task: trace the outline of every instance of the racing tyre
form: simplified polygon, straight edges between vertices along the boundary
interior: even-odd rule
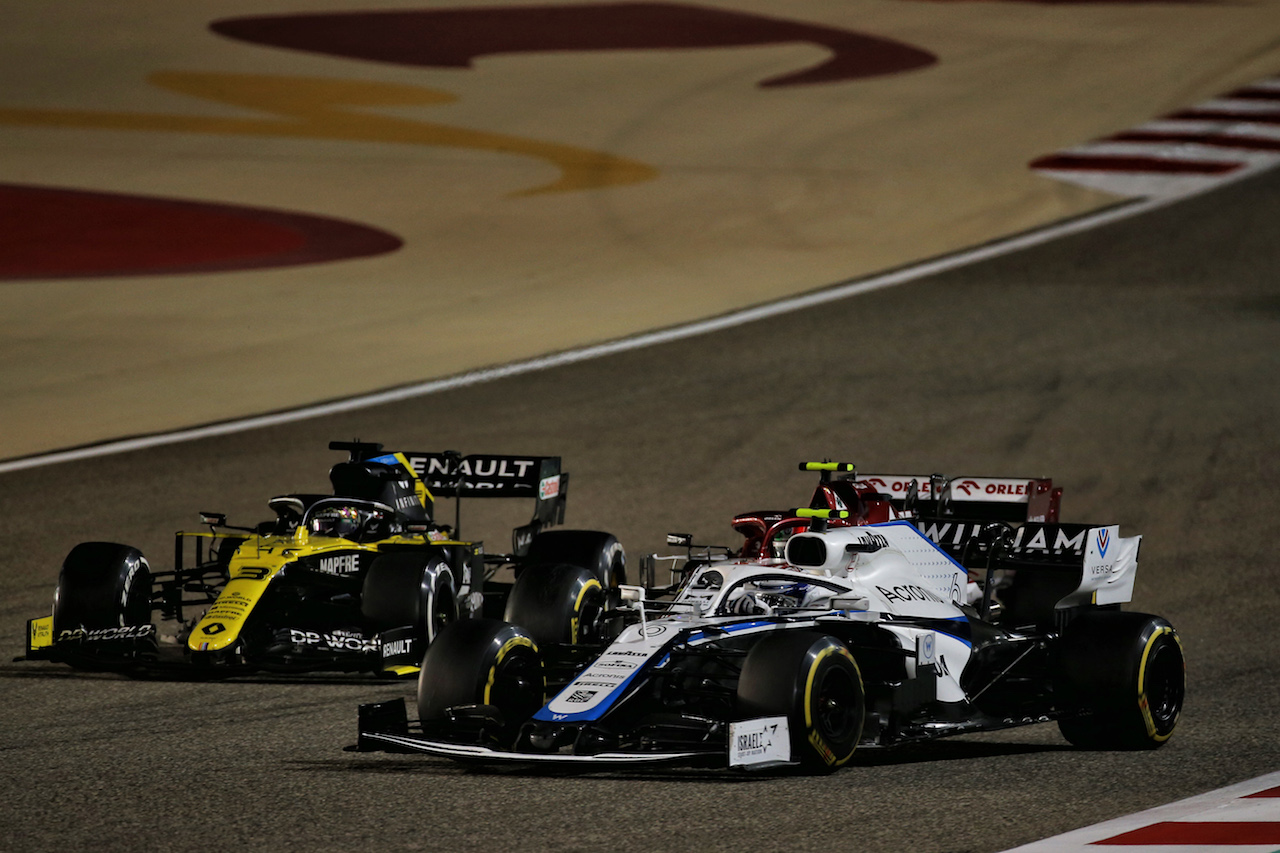
[[[533,539],[526,556],[528,564],[565,564],[582,567],[591,571],[606,589],[614,589],[620,584],[626,583],[625,552],[618,540],[611,534],[597,531],[575,530],[560,530],[541,533]]]
[[[1172,735],[1180,715],[1185,691],[1185,662],[1179,638],[1171,624],[1162,618],[1140,613],[1105,611],[1085,614],[1069,625],[1063,637],[1056,689],[1064,707],[1081,711],[1082,715],[1059,719],[1060,732],[1074,746],[1090,749],[1152,749],[1160,746]]]
[[[507,601],[504,620],[520,626],[542,646],[561,644],[573,645],[598,642],[602,639],[602,615],[604,611],[605,595],[601,582],[593,572],[577,565],[535,565],[529,567],[517,578]]]
[[[149,624],[151,612],[151,574],[146,560],[137,549],[113,543],[87,542],[75,546],[66,558],[59,576],[53,615],[55,637],[62,631],[82,628],[87,630],[106,629]]]
[[[414,627],[420,637],[430,644],[446,625],[458,620],[458,606],[452,571],[438,558],[426,558],[420,553],[385,553],[374,560],[363,581],[361,608],[363,615],[381,628]]]
[[[812,773],[830,773],[849,762],[861,735],[865,713],[865,696],[860,671],[849,649],[836,638],[814,632],[783,632],[766,636],[750,650],[744,663],[737,690],[738,719],[774,716],[787,716],[790,735],[792,760],[799,762],[802,770]]]
[[[544,705],[546,687],[542,656],[533,638],[521,627],[490,619],[468,619],[449,625],[429,647],[423,659],[418,686],[418,712],[424,725],[447,719],[451,708],[462,706],[487,706],[499,715],[502,730],[511,739],[518,727]]]
[[[94,644],[68,658],[67,662],[77,668],[91,670],[106,668],[118,657],[120,663],[154,646],[154,633],[148,630],[145,637],[126,636],[116,629],[151,625],[151,601],[152,579],[147,561],[137,549],[116,543],[86,542],[75,546],[65,559],[59,576],[53,612],[53,634],[55,638],[63,637],[65,632],[74,632],[85,641],[96,640]]]

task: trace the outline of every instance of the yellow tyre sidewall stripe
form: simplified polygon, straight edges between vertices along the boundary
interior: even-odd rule
[[[584,583],[578,594],[574,607],[571,622],[571,632],[570,643],[576,645],[579,641],[580,618],[583,601],[588,591],[593,588],[600,589],[603,594],[603,587],[597,579],[592,579],[586,583]]]
[[[530,638],[522,636],[516,636],[507,640],[499,650],[494,662],[489,671],[483,694],[483,704],[491,705],[491,694],[496,678],[497,672],[502,662],[509,653],[514,649],[521,646],[529,648],[537,655],[538,650],[536,645]]]
[[[1140,662],[1137,682],[1138,694],[1138,705],[1148,735],[1157,742],[1163,742],[1171,736],[1173,731],[1173,726],[1168,733],[1162,735],[1158,733],[1148,702],[1145,679],[1148,660],[1152,649],[1158,638],[1165,634],[1170,634],[1182,652],[1180,639],[1171,627],[1161,627],[1154,632],[1148,640],[1144,649]]]
[[[841,765],[849,760],[856,748],[856,744],[843,756],[836,756],[819,734],[815,728],[812,713],[812,696],[815,677],[823,660],[831,654],[838,654],[844,657],[851,663],[861,680],[860,670],[851,653],[843,645],[829,645],[818,654],[809,668],[807,675],[804,696],[805,727],[808,732],[808,740],[828,765],[837,766]]]

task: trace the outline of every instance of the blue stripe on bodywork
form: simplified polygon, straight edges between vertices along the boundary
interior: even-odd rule
[[[971,631],[967,617],[962,616],[950,619],[922,620],[916,623],[915,627],[925,628],[954,638],[971,648],[974,646],[971,637]],[[961,626],[965,627],[963,631],[958,630]]]
[[[739,633],[767,626],[779,626],[779,623],[767,620],[753,620],[748,622],[736,623],[707,630],[696,630],[683,638],[677,636],[654,653],[647,661],[611,690],[606,698],[589,710],[568,714],[559,714],[550,710],[550,701],[533,715],[532,719],[545,722],[565,723],[598,720],[627,692],[638,676],[645,674],[655,666],[655,659],[660,664],[669,658],[671,648],[679,643],[691,644],[715,640],[725,635]],[[553,701],[571,690],[575,689],[572,683],[551,700]]]
[[[646,672],[649,668],[647,664],[636,670],[625,680],[612,690],[609,696],[592,708],[586,711],[572,714],[560,714],[550,711],[550,702],[533,715],[532,719],[547,722],[569,722],[588,721],[598,719],[615,703],[640,674]],[[572,684],[559,694],[556,698],[574,688]]]
[[[936,551],[959,571],[967,575],[967,570],[936,543],[916,527],[912,522],[904,520],[892,521],[866,525],[867,528],[898,526],[906,527]]]
[[[762,626],[779,624],[769,620],[756,620],[749,622],[737,623],[714,628],[709,632],[705,630],[695,631],[685,638],[685,642],[692,643],[703,640],[714,639],[723,634],[731,634]]]

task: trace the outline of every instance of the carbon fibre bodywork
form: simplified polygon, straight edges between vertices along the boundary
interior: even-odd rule
[[[415,673],[425,647],[446,623],[500,612],[509,586],[490,582],[501,567],[519,566],[540,532],[564,521],[568,475],[560,470],[560,458],[383,451],[381,444],[333,441],[329,448],[350,454],[330,470],[333,494],[286,494],[268,501],[276,517],[252,527],[234,527],[219,513],[200,513],[208,530],[176,534],[173,570],[155,572],[138,550],[114,543],[80,543],[64,560],[52,613],[29,621],[26,658],[64,662],[80,668],[226,675],[259,670],[282,672],[335,671]],[[532,497],[536,508],[530,521],[514,531],[511,552],[493,554],[434,518],[434,500],[439,497]]]

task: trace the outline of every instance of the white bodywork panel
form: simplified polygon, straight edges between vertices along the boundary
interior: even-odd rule
[[[788,721],[785,716],[754,719],[730,724],[729,765],[760,769],[771,766],[791,764],[790,738]]]

